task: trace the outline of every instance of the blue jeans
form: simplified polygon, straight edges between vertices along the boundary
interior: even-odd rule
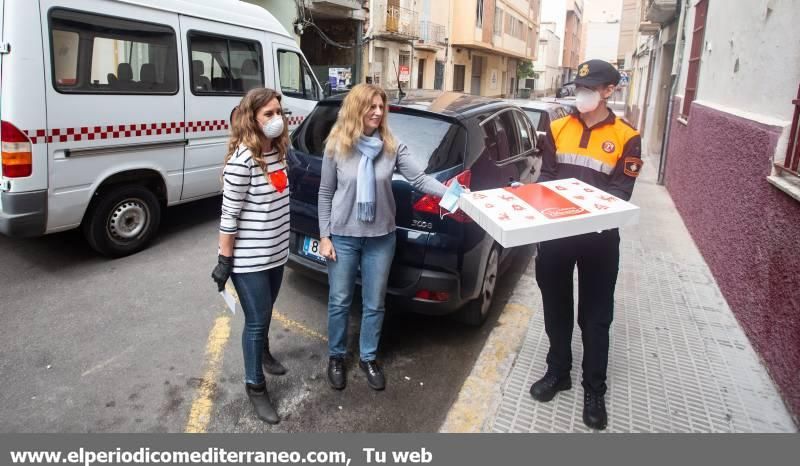
[[[377,237],[361,237],[331,236],[336,255],[336,261],[327,260],[329,284],[328,321],[329,351],[330,357],[345,357],[347,348],[347,334],[350,308],[352,303],[357,274],[360,266],[362,281],[362,296],[363,308],[360,335],[360,358],[364,361],[375,361],[381,333],[385,310],[384,303],[389,273],[394,255],[396,239],[395,232],[386,235]]]
[[[274,304],[277,298],[282,280],[284,266],[261,271],[248,273],[233,273],[231,277],[245,316],[245,323],[242,335],[242,345],[244,361],[246,384],[262,384],[265,380],[262,365],[262,352],[266,342]]]

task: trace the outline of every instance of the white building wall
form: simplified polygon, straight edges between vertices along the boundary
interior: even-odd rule
[[[546,95],[553,94],[555,90],[560,84],[561,71],[559,66],[559,62],[562,54],[562,43],[560,37],[554,32],[556,24],[554,23],[541,24],[540,39],[537,59],[534,63],[534,70],[538,73],[539,77],[536,81],[535,89],[537,95]]]
[[[584,3],[584,21],[601,21],[605,22],[610,21],[619,21],[621,17],[622,7],[622,0],[586,0]]]
[[[584,60],[595,59],[604,60],[611,63],[616,63],[619,44],[620,24],[618,20],[615,22],[590,22],[585,25],[586,29],[586,34],[584,40],[585,53]]]
[[[564,36],[566,17],[566,0],[542,0],[541,5],[540,17],[542,23],[547,22],[555,23],[555,33],[559,38],[563,38]],[[558,61],[558,67],[562,66],[563,54],[559,54]],[[563,41],[560,46],[560,49],[563,50]]]
[[[794,108],[790,101],[796,97],[800,73],[800,10],[797,0],[726,0],[725,2],[711,1],[709,6],[696,100],[747,114],[786,121],[791,120]],[[694,25],[694,7],[687,11],[685,27],[687,36],[677,93],[684,96],[691,43],[691,32]]]

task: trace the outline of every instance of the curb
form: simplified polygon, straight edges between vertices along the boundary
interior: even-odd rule
[[[515,287],[509,300],[492,330],[472,370],[462,386],[439,431],[443,433],[474,433],[490,431],[494,417],[501,400],[505,382],[510,374],[526,336],[533,310],[524,304],[533,302],[529,296],[533,290],[538,291],[534,276],[534,267],[535,261],[532,257]]]

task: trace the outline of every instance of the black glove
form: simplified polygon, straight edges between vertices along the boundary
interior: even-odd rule
[[[221,292],[225,289],[225,285],[231,274],[233,269],[233,258],[228,256],[218,255],[218,263],[212,272],[211,276],[218,286],[218,291]]]

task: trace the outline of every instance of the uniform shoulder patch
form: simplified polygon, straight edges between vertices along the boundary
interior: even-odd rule
[[[629,176],[634,177],[638,177],[640,172],[643,165],[642,159],[637,157],[626,157],[624,163],[624,173]]]

